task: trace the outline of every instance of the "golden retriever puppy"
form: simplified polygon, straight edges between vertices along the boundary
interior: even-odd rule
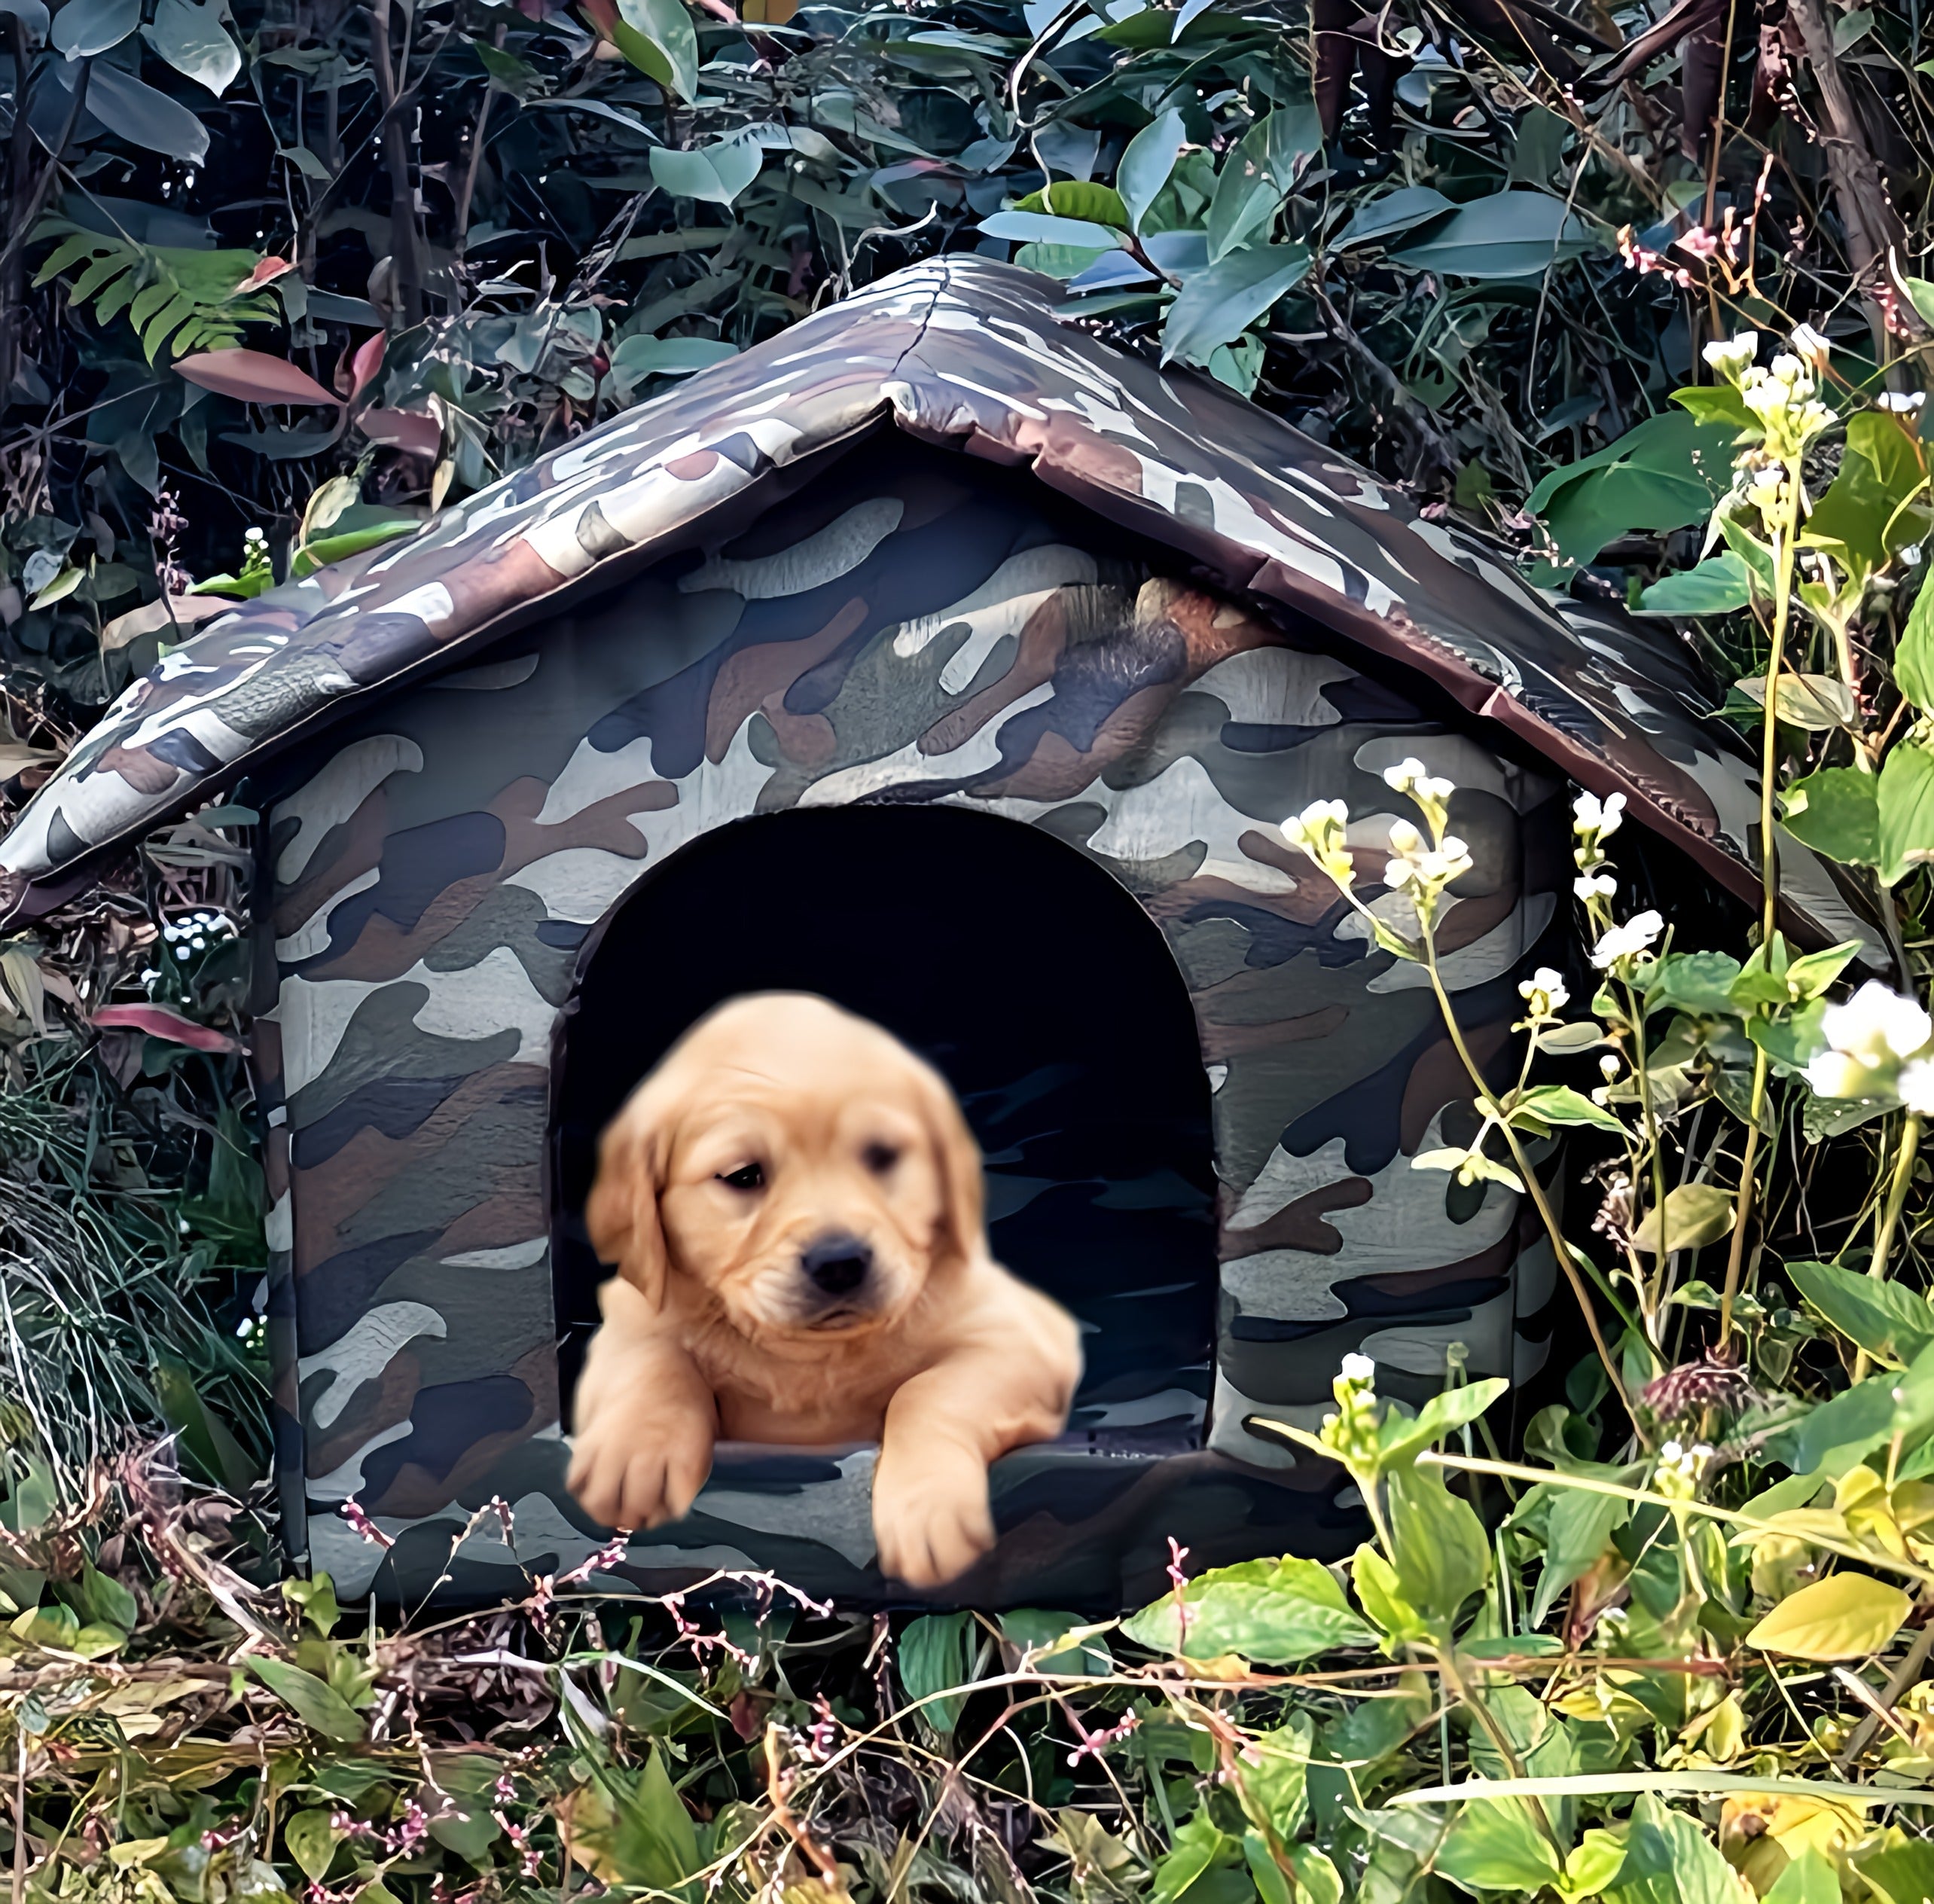
[[[636,1090],[605,1134],[587,1224],[599,1258],[617,1265],[577,1393],[570,1489],[587,1512],[614,1527],[645,1528],[685,1515],[709,1475],[715,1439],[805,1446],[878,1440],[872,1512],[881,1571],[914,1588],[935,1588],[958,1576],[994,1543],[987,1469],[1004,1451],[1060,1433],[1083,1365],[1076,1323],[1062,1308],[990,1260],[984,1231],[981,1155],[953,1095],[938,1074],[881,1028],[809,994],[770,993],[729,1002],[694,1025]]]

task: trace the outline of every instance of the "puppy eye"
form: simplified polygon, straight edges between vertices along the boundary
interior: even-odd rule
[[[867,1145],[862,1154],[862,1161],[868,1170],[877,1175],[883,1175],[892,1169],[900,1159],[901,1152],[893,1146],[883,1143],[875,1142]]]
[[[763,1187],[765,1179],[762,1166],[755,1161],[742,1166],[731,1172],[719,1173],[718,1180],[738,1191],[752,1191]]]

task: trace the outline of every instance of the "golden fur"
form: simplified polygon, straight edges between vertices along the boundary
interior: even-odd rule
[[[986,1470],[1001,1453],[1061,1432],[1081,1368],[1078,1329],[1065,1311],[990,1260],[984,1231],[981,1155],[953,1097],[938,1075],[880,1027],[807,994],[767,993],[731,1001],[694,1025],[634,1093],[606,1133],[586,1219],[593,1247],[616,1267],[577,1393],[570,1488],[587,1511],[610,1526],[642,1528],[683,1517],[706,1481],[716,1439],[798,1445],[880,1442],[872,1497],[881,1570],[918,1588],[953,1579],[994,1542]]]

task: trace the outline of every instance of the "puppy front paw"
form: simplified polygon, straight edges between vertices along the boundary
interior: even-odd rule
[[[975,1460],[953,1458],[942,1461],[891,1452],[883,1455],[876,1471],[873,1491],[873,1518],[881,1573],[918,1590],[932,1590],[956,1579],[996,1543],[985,1467]]]
[[[595,1519],[612,1529],[643,1530],[681,1519],[688,1514],[709,1474],[714,1445],[709,1423],[695,1421],[689,1414],[607,1405],[575,1435],[566,1486],[581,1507]]]

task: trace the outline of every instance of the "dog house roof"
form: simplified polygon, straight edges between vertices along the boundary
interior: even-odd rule
[[[418,534],[272,590],[210,624],[120,696],[0,841],[0,910],[13,919],[38,915],[84,883],[90,857],[205,797],[268,749],[328,720],[352,701],[433,668],[560,606],[563,591],[697,536],[764,478],[889,423],[932,444],[1015,465],[1122,527],[1178,550],[1220,587],[1283,603],[1358,647],[1425,675],[1481,722],[1496,722],[1593,792],[1625,793],[1635,813],[1737,892],[1756,893],[1756,772],[1731,734],[1710,717],[1712,699],[1685,649],[1664,626],[1533,589],[1483,541],[1422,517],[1399,492],[1203,377],[1164,374],[1063,318],[1053,280],[977,257],[951,257],[911,267],[639,407],[439,515]],[[1819,862],[1783,837],[1783,884],[1807,936],[1866,936]]]

